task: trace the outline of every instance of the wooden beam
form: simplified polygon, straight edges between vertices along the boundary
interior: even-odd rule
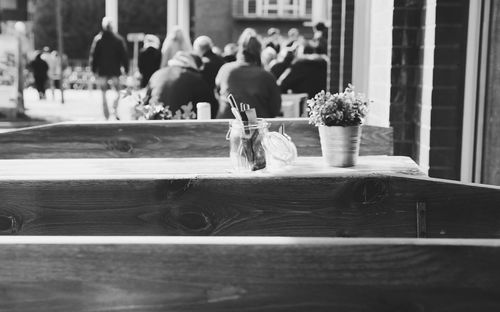
[[[375,161],[370,165],[360,158],[359,169],[324,168],[314,169],[313,165],[321,161],[310,161],[281,173],[236,174],[230,172],[228,159],[212,160],[182,159],[169,165],[168,160],[110,159],[91,160],[76,159],[72,160],[6,160],[0,162],[3,177],[0,181],[0,216],[4,216],[2,230],[5,234],[44,235],[267,235],[302,236],[415,236],[415,209],[411,201],[401,207],[396,215],[392,212],[395,207],[382,205],[388,195],[386,178],[376,179],[376,172],[392,172],[419,173],[415,164],[385,167],[389,160]],[[13,227],[12,218],[17,221]]]
[[[144,161],[120,159],[94,160],[75,159],[71,160],[9,160],[0,162],[1,170],[5,175],[0,181],[0,232],[6,234],[39,235],[237,235],[353,237],[416,237],[419,232],[430,238],[500,238],[500,188],[465,184],[410,175],[413,170],[401,170],[406,174],[375,172],[373,167],[358,171],[354,169],[336,169],[317,171],[305,168],[279,173],[236,174],[229,172],[220,172],[217,164],[209,170],[199,171],[201,162],[186,159],[171,165],[156,165],[150,158]],[[425,203],[426,210],[425,219],[418,219],[416,203]],[[87,163],[80,172],[75,171],[78,162]],[[192,168],[186,171],[172,170],[177,167]],[[24,163],[25,172],[21,174],[18,166]],[[417,228],[417,224],[425,224],[425,229]],[[54,172],[58,162],[59,167],[60,173]]]
[[[190,237],[168,238],[128,238],[134,242],[129,243],[120,238],[73,238],[70,242],[66,238],[48,237],[44,242],[39,238],[28,238],[19,243],[9,237],[0,239],[0,290],[2,294],[0,309],[7,312],[28,311],[216,311],[233,311],[418,311],[425,310],[438,311],[445,307],[446,311],[498,311],[500,307],[500,266],[500,246],[498,241],[484,241],[379,239],[251,238],[208,238]]]
[[[74,123],[70,122],[30,128],[0,134],[0,159],[21,158],[104,158],[183,157],[227,157],[229,153],[229,144],[225,137],[228,130],[229,120],[214,120],[210,121],[170,121],[125,123],[121,122],[95,123]],[[298,119],[269,119],[272,131],[276,131],[280,124],[285,124],[287,133],[291,136],[297,147],[299,156],[321,156],[321,150],[317,128],[309,124],[306,118]],[[392,128],[369,126],[363,126],[360,155],[392,155],[393,151]]]

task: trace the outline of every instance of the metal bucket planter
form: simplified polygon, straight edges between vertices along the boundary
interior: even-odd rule
[[[346,127],[338,126],[322,126],[318,126],[323,158],[329,166],[338,167],[347,167],[354,166],[357,162],[359,152],[361,132],[361,126],[350,126]]]

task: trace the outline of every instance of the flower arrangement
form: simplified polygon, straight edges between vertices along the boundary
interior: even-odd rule
[[[322,125],[327,126],[354,126],[361,125],[368,112],[368,101],[364,95],[354,92],[354,87],[350,83],[344,92],[332,94],[329,92],[322,91],[315,95],[314,99],[310,99],[306,102],[309,108],[309,123],[318,126]]]
[[[163,103],[151,100],[146,97],[143,97],[139,94],[124,93],[122,98],[128,98],[132,103],[130,115],[132,120],[169,120],[192,119],[196,119],[197,115],[193,110],[193,106],[192,102],[183,105],[173,113],[168,106],[163,105]]]

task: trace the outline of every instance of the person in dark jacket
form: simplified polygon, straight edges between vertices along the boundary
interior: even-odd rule
[[[160,50],[160,42],[159,38],[154,35],[149,34],[144,36],[144,44],[143,48],[139,54],[138,61],[138,68],[141,75],[141,82],[140,84],[141,88],[146,87],[148,83],[150,78],[154,72],[160,68],[161,60],[162,56]]]
[[[126,45],[124,39],[118,34],[114,32],[112,25],[112,20],[105,16],[102,21],[102,30],[99,34],[95,36],[91,48],[89,62],[92,70],[97,76],[97,81],[102,92],[104,118],[109,119],[109,111],[106,98],[106,92],[110,87],[116,91],[116,98],[113,105],[115,117],[119,99],[119,77],[124,69],[124,74],[128,73],[129,63]]]
[[[199,102],[209,102],[212,106],[217,104],[213,92],[203,78],[200,72],[202,65],[202,61],[200,57],[192,52],[178,51],[171,60],[168,61],[167,67],[163,67],[152,75],[148,84],[146,96],[145,105],[152,104],[161,104],[169,109],[172,113],[174,120],[178,117],[182,119],[189,118],[190,114],[186,109],[196,112],[196,104]]]
[[[202,58],[203,62],[203,67],[201,71],[202,76],[209,86],[210,90],[215,90],[215,79],[219,70],[225,62],[223,58],[212,51],[213,43],[211,39],[207,36],[200,36],[195,40],[193,44],[193,48],[194,52],[198,54]],[[212,118],[216,118],[218,110],[218,105],[211,107],[211,112]]]
[[[242,102],[247,104],[256,109],[257,116],[261,118],[272,118],[280,115],[281,109],[281,95],[274,76],[263,68],[261,64],[261,55],[262,45],[254,29],[248,28],[243,31],[238,42],[238,48],[237,61],[224,64],[221,68],[216,78],[216,85],[220,95],[219,101],[220,103],[218,118],[234,118],[231,112],[231,109],[227,99],[227,94],[232,93],[238,103]]]
[[[292,48],[285,48],[285,51],[281,53],[278,57],[276,61],[271,64],[270,71],[276,78],[277,79],[282,75],[285,70],[289,68],[294,60],[296,51]]]
[[[46,98],[45,92],[48,79],[48,71],[49,67],[46,61],[42,60],[42,52],[38,52],[34,60],[30,62],[29,67],[32,70],[35,82],[35,86],[38,92],[40,100]]]
[[[324,23],[320,22],[319,22],[315,24],[313,28],[314,32],[314,36],[312,40],[311,40],[309,44],[313,48],[313,52],[319,54],[327,54],[328,42],[328,29]]]
[[[292,64],[280,77],[278,81],[282,93],[288,93],[290,89],[292,93],[307,93],[309,98],[313,97],[322,90],[326,89],[327,63],[327,56],[323,54],[306,54],[294,60]]]

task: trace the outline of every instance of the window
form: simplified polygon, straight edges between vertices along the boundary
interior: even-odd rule
[[[235,0],[234,11],[235,16],[251,18],[295,18],[306,19],[310,18],[311,14],[312,0]]]

